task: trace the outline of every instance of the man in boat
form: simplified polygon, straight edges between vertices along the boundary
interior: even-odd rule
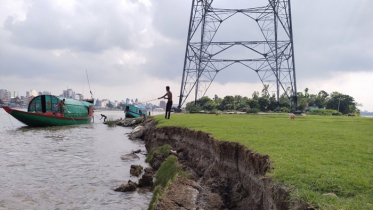
[[[165,119],[170,119],[170,115],[171,109],[173,103],[172,98],[172,92],[170,91],[170,87],[168,86],[166,86],[166,91],[167,91],[165,95],[157,99],[165,98],[164,99],[168,99],[168,101],[166,107]],[[168,113],[168,117],[167,115]],[[167,95],[167,98],[166,97]]]
[[[103,117],[104,119],[104,123],[106,121],[107,117],[108,116],[106,116],[102,114],[101,113],[101,117],[100,121]]]
[[[65,105],[67,105],[65,103],[65,99],[64,99],[58,103],[58,106],[60,110],[60,113],[63,114]]]

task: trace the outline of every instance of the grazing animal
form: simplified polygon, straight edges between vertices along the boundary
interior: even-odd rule
[[[217,116],[221,113],[217,111],[215,114],[217,115],[215,116]]]
[[[294,120],[295,119],[295,115],[293,114],[291,114],[289,118],[289,119]]]

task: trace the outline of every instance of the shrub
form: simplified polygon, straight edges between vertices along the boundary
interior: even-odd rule
[[[289,113],[290,112],[289,108],[285,107],[281,107],[283,108],[280,108],[280,111],[283,113]]]
[[[200,107],[191,107],[189,111],[191,113],[199,112],[203,109]]]
[[[210,111],[210,114],[215,114],[220,111],[216,109],[214,109]]]
[[[339,116],[343,114],[337,111],[338,110],[322,109],[314,109],[309,111],[309,115],[327,115],[331,116],[331,115],[335,116]]]
[[[250,108],[252,109],[248,109],[246,113],[251,114],[255,114],[260,112],[261,111],[257,108]]]

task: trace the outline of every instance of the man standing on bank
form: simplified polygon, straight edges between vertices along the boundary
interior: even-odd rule
[[[173,104],[172,99],[172,93],[170,91],[170,87],[168,86],[166,86],[166,89],[167,93],[163,96],[157,99],[165,98],[164,99],[168,99],[168,101],[166,107],[165,119],[170,119],[170,115],[172,104]],[[168,118],[167,116],[168,113]],[[167,98],[166,97],[167,95]]]

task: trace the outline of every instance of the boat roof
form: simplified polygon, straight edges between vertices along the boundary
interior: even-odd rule
[[[125,105],[128,106],[132,106],[137,107],[141,109],[147,109],[144,105],[140,104],[131,104],[129,105]]]
[[[145,106],[141,104],[137,104],[137,106],[138,106],[142,109],[146,109],[146,107]]]
[[[79,101],[74,99],[62,97],[60,96],[55,96],[60,100],[66,99],[65,100],[66,105],[70,105],[83,106],[89,107],[92,106],[92,103],[91,103],[84,101]]]

